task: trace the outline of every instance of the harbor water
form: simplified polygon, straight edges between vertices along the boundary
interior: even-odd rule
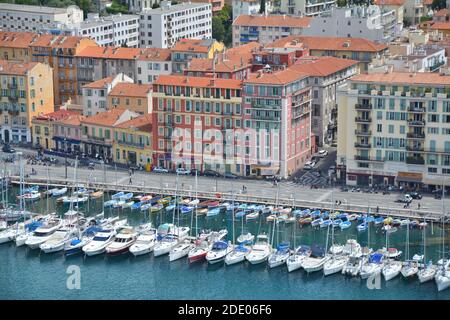
[[[381,280],[381,289],[369,289],[366,282],[358,278],[347,278],[340,274],[324,277],[322,272],[307,274],[301,269],[288,274],[286,266],[270,269],[264,264],[254,266],[246,263],[231,266],[209,265],[205,262],[189,264],[185,258],[170,263],[167,255],[155,258],[151,255],[136,257],[129,255],[110,257],[103,255],[85,258],[81,255],[66,258],[62,253],[46,254],[23,247],[16,248],[13,243],[0,245],[0,299],[216,299],[432,299],[450,300],[450,290],[438,293],[434,280],[421,285],[417,279],[404,279],[400,276],[388,282]],[[303,244],[327,244],[327,229],[315,229],[309,226],[301,228],[297,225],[281,223],[275,225],[265,221],[265,216],[261,215],[259,219],[247,222],[235,220],[235,235],[240,235],[243,228],[255,235],[266,232],[275,245],[281,242],[290,242],[291,246]],[[163,222],[173,222],[173,212],[143,213],[138,210],[107,208],[104,217],[115,216],[126,217],[132,226],[151,220],[156,227]],[[436,223],[427,227],[427,260],[432,259],[435,263],[442,255],[441,226]],[[232,240],[232,215],[223,213],[211,218],[203,216],[198,217],[198,229],[208,228],[216,230],[228,228],[228,240]],[[27,209],[37,213],[56,212],[62,215],[69,207],[56,203],[55,198],[44,198],[31,204],[27,202]],[[356,226],[359,222],[355,221],[349,229],[335,231],[335,242],[344,244],[347,239],[355,238],[363,246],[367,246],[368,232],[357,233]],[[410,255],[421,254],[423,250],[421,229],[410,229]],[[389,237],[390,246],[405,252],[406,240],[406,228],[401,227]],[[370,247],[377,249],[385,246],[386,238],[380,227],[370,227]],[[103,204],[101,199],[90,201],[79,208],[86,216],[92,216],[101,212]],[[74,266],[80,270],[80,289],[69,289],[68,281]],[[189,215],[175,216],[175,224],[195,227],[195,219]],[[17,188],[9,191],[9,201],[14,202]],[[331,245],[331,236],[327,245]]]

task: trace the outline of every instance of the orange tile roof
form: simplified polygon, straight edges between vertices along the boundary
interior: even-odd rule
[[[154,83],[156,85],[172,85],[176,86],[199,87],[210,87],[214,88],[237,89],[242,89],[242,81],[233,79],[213,79],[209,77],[195,77],[172,75],[160,75]]]
[[[399,6],[404,5],[405,1],[406,0],[375,0],[374,3],[376,5],[384,5]]]
[[[171,49],[172,51],[187,52],[196,52],[205,53],[209,52],[210,44],[212,44],[204,40],[196,39],[180,39]],[[206,45],[205,46],[205,41],[208,44]]]
[[[83,57],[111,59],[125,59],[129,60],[136,59],[141,53],[141,49],[137,48],[111,47],[113,46],[104,47],[94,46],[88,46],[75,55],[78,57]]]
[[[450,30],[450,22],[438,22],[434,23],[431,27],[432,29],[437,30]]]
[[[233,25],[242,26],[259,26],[292,27],[297,27],[304,28],[309,27],[312,17],[301,17],[285,15],[267,15],[269,16],[261,15],[240,15],[233,21]]]
[[[321,50],[344,51],[376,52],[385,50],[389,47],[385,44],[381,44],[362,38],[329,37],[298,36],[287,36],[289,37],[282,38],[272,43],[267,45],[267,47],[288,47],[294,44],[295,41],[302,42],[305,46],[311,50]]]
[[[285,85],[298,80],[308,77],[308,73],[303,72],[297,70],[291,66],[283,70],[271,73],[267,73],[263,72],[255,73],[250,74],[250,78],[246,80],[245,83],[259,84],[278,85]]]
[[[41,47],[64,48],[76,48],[80,41],[85,38],[78,36],[69,36],[57,35],[43,34],[38,37],[31,45],[31,47]]]
[[[252,54],[253,50],[258,49],[262,46],[256,42],[252,42],[236,47],[228,49],[223,53],[217,54],[216,59],[215,72],[234,72],[246,68],[251,65],[252,59]],[[185,71],[200,72],[212,72],[213,66],[213,59],[205,58],[193,58],[189,63],[188,67]]]
[[[38,65],[38,62],[32,62],[26,63],[8,60],[0,60],[0,74],[19,75],[25,75],[37,65]]]
[[[426,5],[431,5],[433,2],[433,0],[423,0],[423,4]]]
[[[446,16],[450,15],[450,9],[444,9],[446,8],[442,9],[434,13],[433,16]]]
[[[61,109],[56,111],[44,114],[39,115],[33,118],[36,120],[41,120],[56,121],[61,120],[73,115],[78,115],[78,113],[74,111],[70,110]]]
[[[132,127],[136,128],[141,131],[145,131],[151,133],[152,127],[152,114],[146,114],[135,118],[121,123],[115,126],[115,128],[126,129]]]
[[[113,81],[115,77],[113,76],[109,76],[111,77],[104,78],[87,84],[81,87],[86,88],[90,88],[94,89],[103,88],[108,84],[109,84]]]
[[[171,59],[171,50],[169,49],[155,48],[145,48],[147,49],[142,49],[138,57],[138,60],[147,61],[170,61]]]
[[[117,124],[117,122],[122,114],[127,111],[127,109],[119,108],[115,108],[104,112],[99,113],[95,115],[84,117],[86,118],[82,120],[82,124],[89,124],[101,126],[107,126],[111,127]]]
[[[298,60],[295,64],[289,67],[295,70],[307,73],[311,76],[327,76],[340,71],[348,68],[354,65],[358,64],[358,61],[347,59],[332,57],[316,57],[312,56],[310,57],[302,58]]]
[[[28,48],[33,41],[33,40],[37,38],[39,36],[35,33],[27,32],[10,32],[0,31],[0,47],[23,48]]]
[[[72,115],[63,119],[55,121],[59,124],[74,126],[80,126],[82,121],[85,119],[85,116],[77,114],[76,115]]]
[[[145,98],[149,95],[147,94],[152,91],[152,85],[148,84],[143,84],[127,83],[123,82],[121,83],[117,83],[111,91],[110,90],[109,96],[113,96],[134,97],[141,97]]]
[[[430,85],[437,85],[446,86],[450,85],[450,76],[446,75],[441,75],[438,73],[423,72],[415,73],[411,73],[394,72],[390,73],[385,73],[363,74],[356,75],[351,78],[352,81],[363,82],[369,82],[398,84],[401,85],[405,84]]]

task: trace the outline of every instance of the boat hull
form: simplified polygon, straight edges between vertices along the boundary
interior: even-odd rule
[[[48,253],[55,253],[60,251],[64,249],[64,247],[65,243],[63,242],[53,246],[45,246],[41,245],[40,247],[41,251],[47,254]]]
[[[190,256],[188,256],[188,260],[190,264],[191,263],[203,261],[206,259],[207,251]]]

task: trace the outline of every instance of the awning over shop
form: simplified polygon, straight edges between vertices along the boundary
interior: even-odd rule
[[[397,177],[397,182],[407,182],[418,183],[422,183],[423,178],[423,174],[422,173],[404,172],[398,172]]]

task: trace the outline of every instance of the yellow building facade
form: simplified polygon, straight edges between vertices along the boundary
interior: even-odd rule
[[[148,171],[150,171],[152,163],[152,156],[153,152],[152,143],[152,114],[147,114],[122,123],[114,127],[113,160],[116,163],[133,166],[142,166]]]
[[[41,114],[49,113],[54,111],[52,69],[49,65],[33,62],[26,63],[4,60],[0,60],[0,141],[7,143],[29,143],[32,141],[31,126],[31,122],[33,118]]]

